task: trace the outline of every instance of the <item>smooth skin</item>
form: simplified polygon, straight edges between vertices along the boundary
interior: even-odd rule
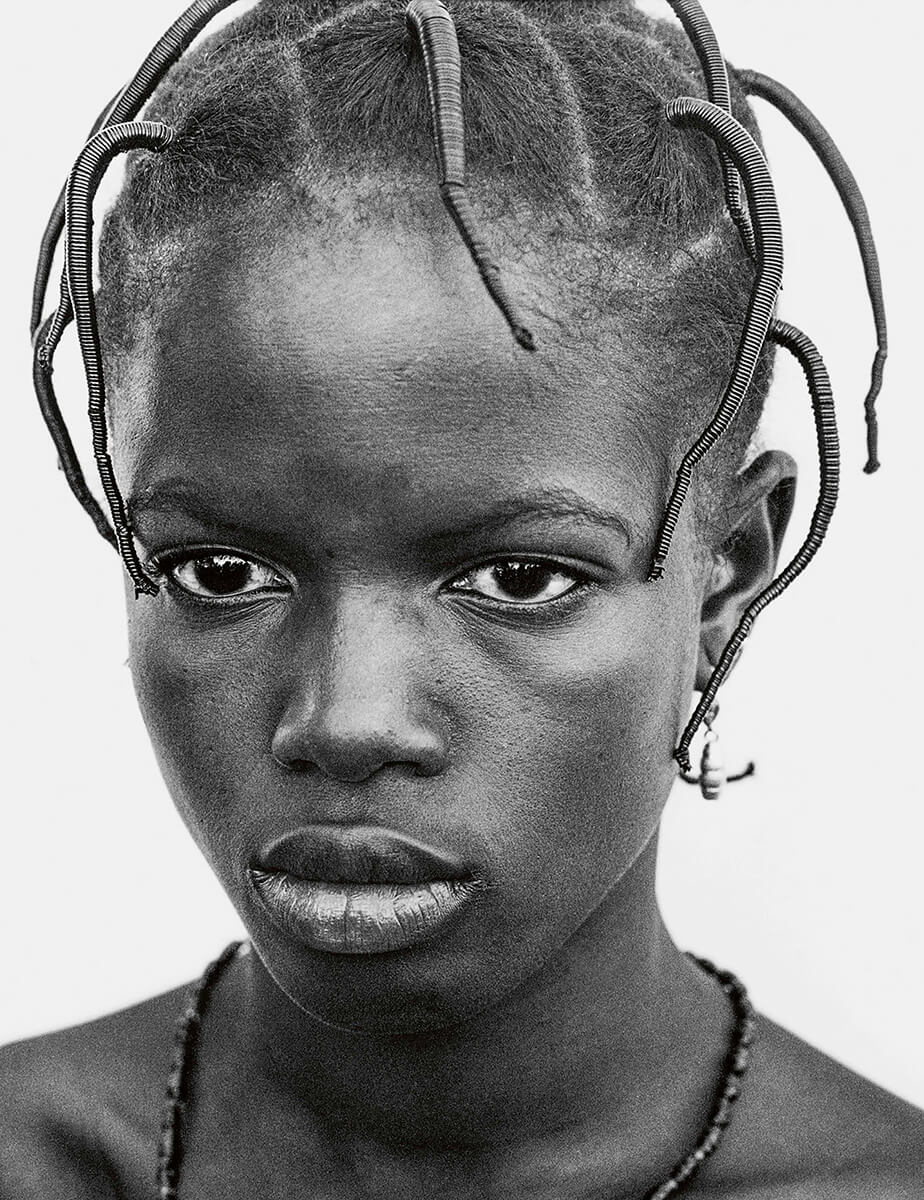
[[[790,509],[794,464],[783,453],[765,452],[742,474],[733,503],[735,538],[710,551],[685,514],[664,581],[645,582],[669,475],[662,435],[670,409],[646,410],[636,357],[612,338],[578,343],[550,318],[556,297],[524,268],[510,282],[535,318],[540,353],[518,350],[458,245],[371,226],[319,249],[297,233],[244,251],[216,225],[208,242],[187,253],[179,292],[147,326],[116,397],[114,453],[145,561],[162,572],[160,595],[128,603],[132,670],[140,703],[174,803],[246,923],[255,947],[223,976],[202,1034],[180,1195],[188,1198],[362,1200],[635,1200],[663,1179],[702,1131],[732,1029],[726,998],[669,940],[653,891],[658,823],[677,770],[671,754],[692,702],[747,604],[772,577]],[[4,1051],[0,1183],[2,1199],[153,1196],[153,1156],[178,992],[113,1017]],[[751,1075],[727,1140],[685,1195],[693,1198],[918,1197],[924,1193],[923,1117],[762,1019]],[[308,949],[276,930],[259,906],[246,869],[262,845],[307,822],[384,825],[464,857],[483,886],[475,903],[439,935],[406,951],[351,957]],[[202,592],[216,552],[237,591],[220,599]],[[531,561],[534,595],[508,589]]]

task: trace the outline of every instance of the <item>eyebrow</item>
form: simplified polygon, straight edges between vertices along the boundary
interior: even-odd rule
[[[486,511],[458,524],[424,534],[421,540],[424,545],[436,547],[500,531],[514,525],[537,524],[547,520],[575,520],[617,533],[631,546],[634,540],[632,527],[621,514],[597,503],[570,488],[563,486],[533,490],[505,498]],[[204,526],[236,533],[254,533],[254,528],[231,518],[221,502],[211,500],[184,480],[172,480],[145,489],[128,499],[127,508],[131,522],[147,513],[182,513]],[[236,507],[249,508],[245,497]]]
[[[130,522],[134,524],[136,519],[148,513],[161,514],[182,513],[204,526],[237,533],[252,532],[247,525],[230,517],[219,501],[211,501],[203,496],[201,492],[183,480],[173,480],[141,490],[139,494],[128,498],[126,506]]]
[[[576,520],[619,533],[630,545],[633,540],[633,531],[623,515],[602,506],[566,486],[531,491],[506,498],[484,513],[464,523],[426,535],[425,542],[438,545],[498,531],[513,525],[565,519]]]

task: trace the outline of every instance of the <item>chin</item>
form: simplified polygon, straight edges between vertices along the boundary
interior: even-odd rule
[[[541,968],[543,961],[538,955],[528,961],[514,957],[509,948],[487,947],[480,954],[469,946],[463,951],[446,944],[416,947],[413,951],[366,955],[337,955],[281,944],[273,932],[267,937],[254,929],[251,939],[262,967],[279,990],[300,1011],[329,1027],[366,1035],[426,1034],[459,1030],[499,1006]]]

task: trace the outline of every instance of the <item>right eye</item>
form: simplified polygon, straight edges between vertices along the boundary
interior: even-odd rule
[[[217,552],[174,558],[160,564],[160,568],[172,583],[183,591],[199,599],[210,600],[233,599],[256,593],[281,590],[287,587],[286,580],[277,572],[265,564],[238,554]]]

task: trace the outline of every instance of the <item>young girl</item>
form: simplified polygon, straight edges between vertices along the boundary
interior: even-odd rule
[[[875,397],[886,349],[877,265],[862,203],[839,155],[798,102],[761,75],[727,72],[698,3],[675,3],[682,30],[616,3],[266,2],[188,51],[189,42],[224,4],[199,0],[102,119],[67,183],[65,285],[54,314],[43,307],[59,217],[44,244],[35,312],[36,390],[72,488],[125,563],[132,676],[156,753],[179,813],[246,924],[249,940],[222,955],[193,989],[4,1053],[2,1196],[403,1197],[914,1197],[924,1185],[921,1114],[847,1072],[755,1012],[733,974],[683,955],[667,934],[654,895],[659,819],[679,768],[713,798],[726,781],[717,744],[719,691],[758,613],[812,561],[837,501],[838,449],[827,371],[809,337],[775,316],[783,261],[777,204],[745,93],[774,99],[813,140],[842,189],[860,237],[881,342],[867,411],[869,470],[877,465]],[[809,534],[791,562],[779,556],[792,508],[795,466],[788,454],[754,445],[775,351],[793,356],[807,377],[821,460],[821,491]],[[83,353],[103,502],[90,495],[59,416],[51,371],[59,339],[73,317]],[[127,181],[100,235],[99,291],[92,289],[92,197],[106,164],[132,150]]]

